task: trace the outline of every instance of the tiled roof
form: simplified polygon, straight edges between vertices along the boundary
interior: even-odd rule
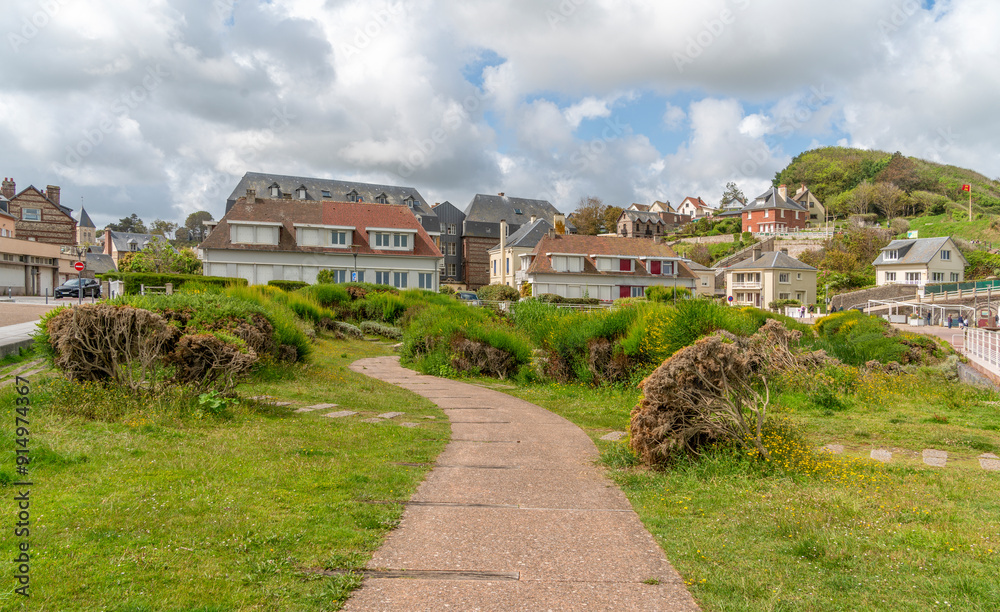
[[[392,204],[358,203],[323,201],[278,200],[257,198],[253,203],[248,203],[246,198],[239,198],[199,247],[203,249],[225,249],[255,251],[325,252],[343,252],[345,249],[332,249],[321,247],[303,247],[296,244],[295,224],[343,226],[355,228],[354,243],[359,245],[358,253],[439,258],[443,256],[423,227],[408,208]],[[231,244],[230,240],[229,221],[253,221],[282,224],[278,245]],[[413,252],[392,251],[372,248],[368,241],[367,228],[379,228],[416,230]]]
[[[117,271],[113,258],[109,255],[102,253],[92,253],[88,252],[86,255],[86,265],[88,270],[98,274]]]
[[[937,255],[950,241],[950,237],[936,237],[923,239],[901,240],[895,240],[882,249],[880,254],[872,265],[927,264],[932,262]],[[892,250],[898,251],[898,259],[890,261],[885,260],[885,253]],[[957,247],[951,250],[956,254],[968,263]]]
[[[762,253],[761,257],[755,260],[752,257],[728,267],[727,270],[750,270],[773,269],[782,269],[805,270],[815,271],[815,268],[783,253],[771,251]]]
[[[640,259],[644,257],[659,258],[676,258],[678,262],[678,278],[696,278],[695,274],[682,262],[680,257],[667,245],[649,240],[640,240],[611,236],[555,235],[545,235],[536,247],[533,253],[534,257],[527,274],[546,273],[561,273],[552,268],[550,257],[545,253],[575,254],[584,256],[584,272],[575,274],[614,276],[651,277],[641,260],[636,262],[634,272],[610,271],[598,271],[594,259],[594,255]]]
[[[652,206],[650,205],[634,203],[626,210],[632,210],[642,212],[648,212]]]

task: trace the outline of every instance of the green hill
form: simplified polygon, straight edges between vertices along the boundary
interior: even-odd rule
[[[912,216],[927,213],[940,215],[967,204],[968,194],[960,190],[963,184],[973,184],[973,210],[979,212],[1000,213],[1000,181],[991,179],[975,171],[905,156],[899,153],[838,147],[825,147],[804,152],[793,159],[790,165],[776,174],[774,185],[788,184],[790,190],[801,183],[806,184],[819,200],[841,214],[847,212],[852,191],[865,180],[874,184],[892,183],[905,192],[905,215]]]

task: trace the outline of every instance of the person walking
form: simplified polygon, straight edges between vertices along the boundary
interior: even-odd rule
[[[926,315],[926,325],[930,327],[932,319],[932,314],[929,310]]]
[[[949,329],[951,329],[953,325],[953,320],[952,315],[949,314],[947,318],[948,328]]]

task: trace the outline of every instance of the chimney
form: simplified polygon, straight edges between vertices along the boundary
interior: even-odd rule
[[[796,193],[797,196],[802,194],[806,192],[807,191],[807,187],[805,183],[800,183],[800,187]]]
[[[504,192],[500,192],[497,194],[501,197],[505,197],[505,193]]]
[[[549,238],[556,238],[557,235],[555,229],[550,229],[547,234]]]
[[[553,226],[558,234],[564,234],[566,230],[565,227],[565,215],[561,214],[556,214],[553,218]],[[563,226],[561,230],[559,229],[560,225]]]
[[[783,248],[779,250],[781,253],[787,256],[789,253],[787,248]]]
[[[9,200],[13,199],[16,194],[16,185],[13,179],[4,178],[0,192],[3,196]]]
[[[246,202],[249,204],[255,204],[256,200],[256,193],[255,189],[247,189],[246,196]]]
[[[48,185],[46,189],[46,195],[49,200],[59,207],[60,204],[60,198],[61,188],[58,186]]]
[[[787,186],[785,185],[780,185],[778,189],[778,193],[783,199],[787,199]]]
[[[752,253],[753,257],[752,261],[756,261],[762,257],[762,247],[758,244],[753,247]]]
[[[500,284],[506,285],[506,267],[505,265],[507,256],[506,249],[506,240],[508,229],[508,225],[505,219],[501,219],[500,226],[500,261],[499,265],[500,271]]]
[[[537,218],[537,216],[533,214],[530,217],[530,223],[533,224],[536,222]]]

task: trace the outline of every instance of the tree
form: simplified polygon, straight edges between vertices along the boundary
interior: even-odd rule
[[[688,258],[692,261],[707,267],[711,266],[712,258],[710,251],[706,245],[702,244],[697,244],[688,252]]]
[[[904,191],[892,183],[883,182],[875,185],[874,194],[874,200],[879,209],[886,218],[890,220],[900,215],[906,205],[907,197]]]
[[[192,230],[199,230],[203,228],[203,222],[213,220],[212,214],[206,211],[198,211],[188,215],[184,223],[183,227]]]
[[[728,182],[719,204],[724,207],[734,200],[737,200],[745,204],[747,200],[745,195],[735,182]]]
[[[624,208],[618,206],[606,205],[602,214],[604,231],[608,233],[617,233],[617,226],[619,218],[624,211]]]
[[[169,239],[169,235],[173,233],[177,229],[178,225],[175,223],[157,219],[150,224],[148,233],[164,237]]]
[[[118,267],[121,272],[171,274],[202,274],[202,264],[192,249],[186,248],[179,251],[172,248],[166,240],[156,237],[148,242],[145,248],[141,251],[125,253],[121,257]]]
[[[147,233],[147,229],[143,221],[134,213],[128,217],[121,218],[118,223],[108,224],[107,229],[112,231],[121,232],[138,233],[143,234]]]
[[[585,235],[597,235],[603,230],[604,226],[603,214],[605,206],[600,198],[593,196],[581,198],[576,209],[573,214],[573,222],[577,229],[578,234]]]
[[[858,186],[851,191],[848,202],[849,208],[852,213],[861,215],[868,214],[876,198],[876,187],[866,180],[861,182]]]

